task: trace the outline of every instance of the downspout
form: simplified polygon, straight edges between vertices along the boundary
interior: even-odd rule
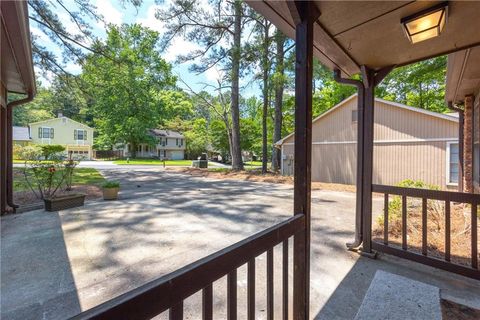
[[[346,244],[349,249],[354,249],[359,247],[363,241],[363,235],[362,226],[363,222],[362,211],[363,188],[361,187],[363,174],[362,175],[363,166],[361,157],[359,157],[363,148],[363,141],[358,141],[359,137],[363,137],[360,132],[361,129],[359,125],[357,128],[357,160],[356,183],[356,201],[355,224],[355,237],[354,242]],[[364,94],[365,88],[363,82],[359,80],[349,79],[341,77],[341,73],[339,69],[335,69],[333,76],[335,81],[342,84],[353,86],[357,87],[357,99],[358,117],[357,122],[363,121],[363,112],[359,112],[364,109]]]
[[[7,124],[6,145],[7,149],[6,151],[7,177],[7,204],[13,209],[14,213],[18,207],[13,200],[13,108],[20,105],[27,103],[33,100],[34,96],[33,92],[29,92],[26,98],[13,101],[7,104],[6,113],[7,111]]]
[[[464,154],[464,110],[458,107],[451,102],[448,102],[448,108],[453,111],[458,112],[459,116],[459,132],[458,136],[459,148],[459,163],[458,192],[463,192],[464,190]]]

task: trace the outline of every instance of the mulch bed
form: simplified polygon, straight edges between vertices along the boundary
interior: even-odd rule
[[[471,262],[471,210],[470,205],[451,203],[451,261],[458,264],[470,266]],[[427,213],[427,254],[444,260],[445,252],[445,228],[444,207],[443,202],[436,202],[435,206],[437,210],[430,208]],[[409,201],[407,212],[407,238],[408,250],[421,254],[422,246],[422,219],[421,214],[422,210],[421,201]],[[402,239],[402,225],[401,216],[389,220],[389,244],[401,247]],[[383,242],[383,225],[379,226],[378,221],[374,221],[374,227],[373,234],[376,241]],[[479,218],[477,231],[480,235],[480,220]]]
[[[445,320],[476,320],[480,319],[480,310],[471,308],[464,305],[458,304],[448,300],[441,299],[442,319]]]
[[[74,185],[71,191],[67,191],[61,190],[56,193],[57,196],[70,194],[73,193],[82,193],[86,194],[86,200],[91,200],[98,199],[102,197],[102,190],[100,187],[93,185]],[[21,206],[25,206],[34,204],[43,203],[43,201],[37,198],[33,192],[29,190],[30,191],[22,191],[14,193],[14,202]]]
[[[232,171],[218,172],[195,168],[167,168],[168,171],[184,173],[197,177],[205,177],[217,179],[227,179],[248,181],[273,183],[293,185],[293,176],[283,176],[279,174],[271,172],[264,174],[262,174],[260,169],[244,171]],[[332,191],[355,192],[355,186],[351,185],[338,184],[330,183],[312,182],[312,190],[328,190]]]

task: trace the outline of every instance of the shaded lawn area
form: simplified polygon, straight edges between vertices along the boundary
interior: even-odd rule
[[[90,168],[75,168],[73,176],[73,185],[90,185],[99,186],[106,180],[96,169]],[[13,168],[14,180],[13,178],[15,192],[22,191],[26,191],[30,190],[30,189],[25,179],[23,168]]]
[[[244,162],[244,166],[260,166],[261,168],[262,164],[262,161],[246,161],[248,162]],[[271,166],[271,162],[267,162],[267,167],[270,167]]]
[[[163,166],[164,165],[164,161],[163,160],[155,159],[150,159],[136,158],[138,159],[121,160],[117,160],[113,162],[114,164],[123,165],[159,165]],[[166,160],[165,163],[166,166],[191,166],[192,164],[192,160]]]

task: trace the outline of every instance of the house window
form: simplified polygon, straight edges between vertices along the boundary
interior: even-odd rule
[[[176,142],[176,146],[179,146],[179,139],[177,137]]]
[[[39,127],[39,138],[44,139],[53,139],[54,137],[54,129],[49,127]]]
[[[74,140],[87,140],[87,131],[82,129],[75,129],[74,132]]]
[[[352,110],[352,115],[351,120],[352,118],[352,123],[354,123],[358,122],[358,110]]]
[[[452,185],[456,185],[458,184],[459,176],[459,147],[458,143],[454,142],[449,142],[451,143],[447,143],[447,184]]]

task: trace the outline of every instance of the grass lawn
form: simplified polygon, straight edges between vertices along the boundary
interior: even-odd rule
[[[24,160],[15,159],[14,158],[13,163],[18,164],[30,163],[36,162],[36,163],[40,162],[41,163],[54,163],[54,161],[46,160],[33,161],[29,160],[26,161]]]
[[[262,161],[246,161],[248,162],[244,162],[244,166],[260,166],[261,168],[262,164]],[[267,167],[270,167],[271,163],[269,162],[267,162]]]
[[[162,165],[162,167],[164,163],[162,160],[154,159],[130,159],[129,161],[125,160],[118,160],[114,161],[115,164],[124,165]],[[192,164],[192,160],[166,160],[165,163],[166,166],[191,166]]]
[[[73,185],[95,185],[99,186],[106,180],[96,169],[90,168],[77,168],[74,170],[73,181]],[[26,181],[23,173],[23,169],[18,168],[14,168],[14,191],[22,191],[29,190],[29,187]]]

